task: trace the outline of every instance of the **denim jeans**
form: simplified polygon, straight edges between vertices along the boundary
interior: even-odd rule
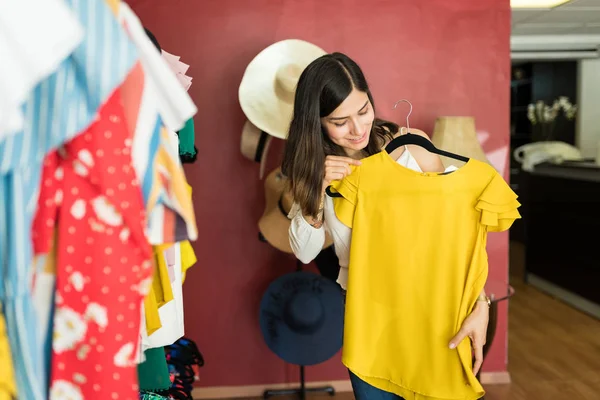
[[[353,388],[354,395],[356,400],[403,400],[403,398],[393,393],[384,391],[375,387],[364,381],[350,371],[349,371],[351,383]]]

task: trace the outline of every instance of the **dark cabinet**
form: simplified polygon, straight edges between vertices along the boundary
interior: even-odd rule
[[[595,309],[600,311],[600,291],[597,286],[600,281],[600,259],[598,255],[598,239],[600,232],[600,170],[574,168],[541,164],[532,174],[526,173],[524,177],[527,182],[527,192],[524,200],[527,206],[526,231],[526,266],[527,280],[531,283],[569,302],[580,299],[572,304],[592,314]]]
[[[555,61],[549,62],[514,63],[512,67],[511,85],[510,146],[510,182],[513,189],[519,196],[523,195],[526,183],[522,176],[520,165],[513,157],[514,150],[521,146],[532,142],[533,127],[528,118],[528,105],[540,100],[550,105],[561,96],[567,96],[574,104],[577,99],[577,61]],[[562,117],[557,123],[554,140],[562,141],[574,145],[576,127],[574,121],[568,121]],[[525,229],[523,219],[516,222],[510,230],[510,239],[521,242],[525,242]],[[524,213],[528,212],[525,204],[522,209]]]

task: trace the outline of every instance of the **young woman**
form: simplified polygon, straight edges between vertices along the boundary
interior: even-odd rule
[[[325,189],[332,181],[342,179],[351,172],[350,165],[360,165],[361,159],[378,153],[396,135],[405,133],[405,129],[393,123],[376,118],[373,99],[364,75],[356,63],[340,52],[322,56],[311,63],[302,73],[296,90],[293,119],[290,126],[282,168],[283,173],[288,177],[295,202],[289,216],[292,220],[289,232],[290,244],[297,258],[304,263],[312,261],[322,249],[326,230],[333,239],[335,251],[340,262],[339,284],[346,290],[351,229],[342,224],[335,215],[332,199],[325,195]],[[485,340],[489,314],[485,293],[482,293],[474,309],[454,338],[450,338],[449,347],[453,349],[468,336],[471,340],[476,359],[473,371],[476,375],[482,363],[482,350]],[[418,146],[408,145],[395,151],[390,155],[405,167],[424,172],[440,172],[445,170],[439,157]],[[363,381],[350,371],[350,377],[357,400],[373,399],[400,399],[397,395],[378,389]],[[411,128],[411,133],[430,139],[424,132]]]

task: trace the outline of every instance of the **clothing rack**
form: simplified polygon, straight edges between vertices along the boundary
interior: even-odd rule
[[[182,289],[184,274],[197,260],[190,243],[199,237],[191,193],[181,161],[182,153],[195,155],[193,119],[198,109],[187,92],[190,81],[178,56],[162,54],[155,48],[134,11],[124,1],[88,0],[84,2],[66,0],[36,3],[36,9],[49,17],[39,21],[28,18],[28,1],[2,6],[2,18],[13,22],[0,40],[9,72],[20,65],[36,66],[18,74],[4,74],[0,79],[2,109],[0,132],[0,256],[2,277],[13,290],[0,290],[0,368],[2,375],[0,398],[43,400],[55,397],[54,393],[67,393],[78,398],[137,398],[142,390],[167,390],[171,384],[163,348],[185,334]],[[34,31],[45,32],[41,35],[26,35]],[[20,49],[32,49],[25,55]]]

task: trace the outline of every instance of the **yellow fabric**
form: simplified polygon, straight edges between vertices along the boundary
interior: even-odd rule
[[[174,299],[168,272],[168,268],[163,255],[164,251],[171,247],[173,244],[165,244],[153,246],[154,260],[155,265],[152,283],[150,291],[144,300],[144,308],[147,334],[150,335],[162,327],[158,310],[161,306]]]
[[[17,397],[17,392],[10,348],[6,332],[6,328],[4,315],[2,311],[2,305],[0,302],[0,400],[10,400]]]
[[[365,159],[345,179],[332,183],[332,188],[344,197],[334,197],[334,208],[339,219],[352,229],[344,334],[343,363],[363,380],[380,389],[395,393],[407,400],[469,400],[483,397],[484,390],[473,374],[470,343],[467,338],[453,351],[447,346],[470,312],[487,279],[488,266],[486,248],[487,231],[506,231],[519,215],[517,197],[499,174],[489,165],[472,159],[456,171],[446,174],[417,172],[399,165],[384,151]]]
[[[174,299],[170,278],[169,279],[168,267],[164,255],[165,251],[172,247],[172,244],[165,244],[153,246],[154,250],[154,258],[157,266],[156,273],[153,280],[152,286],[156,299],[159,308],[168,302]]]
[[[156,299],[153,294],[151,289],[150,293],[145,297],[144,302],[144,308],[145,320],[147,335],[150,335],[162,327],[162,324],[160,320],[160,316],[158,310],[158,306],[156,302]]]
[[[186,282],[185,281],[186,275],[186,271],[194,265],[197,261],[195,253],[192,247],[190,242],[186,240],[180,243],[181,260],[182,276],[182,283]]]
[[[197,261],[195,253],[192,247],[190,242],[186,240],[180,243],[180,248],[182,268],[182,283],[186,282],[185,281],[186,275],[186,271],[194,265]],[[192,196],[192,186],[186,183],[187,188],[190,199]]]

